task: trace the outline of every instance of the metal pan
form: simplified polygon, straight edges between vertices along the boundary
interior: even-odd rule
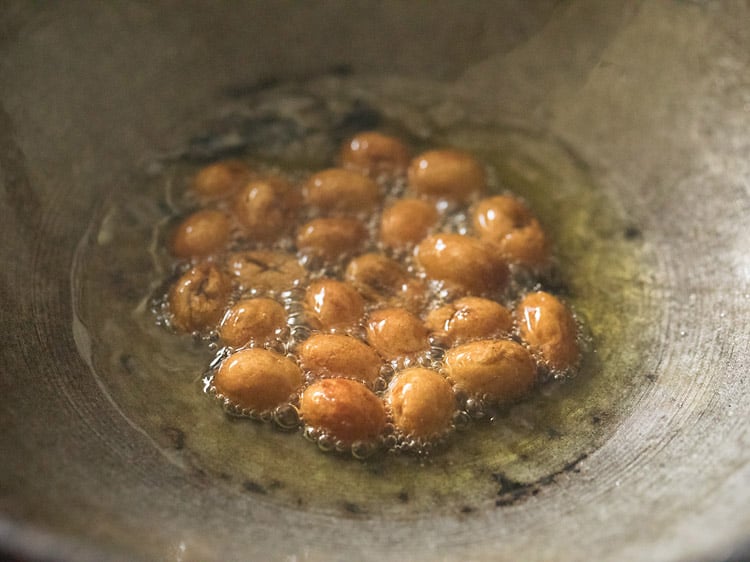
[[[739,560],[750,553],[750,478],[749,387],[750,239],[750,5],[746,2],[581,2],[402,3],[204,3],[6,4],[0,18],[0,184],[2,376],[0,382],[0,545],[10,556],[46,560],[335,560],[339,559],[488,560]],[[101,229],[113,202],[147,201],[147,179],[176,163],[191,166],[203,157],[278,140],[288,133],[253,120],[265,99],[278,115],[337,121],[319,128],[340,135],[360,125],[400,122],[415,139],[433,137],[479,147],[490,143],[536,163],[542,171],[561,170],[554,200],[572,206],[568,193],[592,193],[612,211],[586,214],[578,244],[585,246],[588,229],[601,235],[585,257],[590,271],[601,273],[599,301],[580,283],[569,289],[591,319],[599,356],[591,379],[573,382],[559,427],[585,411],[577,431],[551,431],[525,456],[495,458],[458,443],[449,454],[450,464],[421,467],[411,460],[362,464],[288,446],[290,436],[265,433],[253,424],[229,424],[214,407],[186,432],[187,409],[145,398],[165,349],[153,347],[154,364],[143,366],[144,354],[101,359],[130,317],[118,314],[122,302],[143,296],[122,291],[98,299],[113,331],[94,330],[82,301],[93,289],[79,278],[102,253],[81,251]],[[236,456],[208,440],[211,423],[249,440]],[[358,92],[342,110],[324,102],[341,85]],[[300,90],[323,104],[274,105],[280,92],[300,99]],[[628,256],[630,268],[612,267],[612,257]],[[483,445],[500,431],[484,428]],[[608,405],[593,418],[593,404]],[[564,191],[578,181],[584,191]]]

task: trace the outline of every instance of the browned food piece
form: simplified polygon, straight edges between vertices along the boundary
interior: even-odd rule
[[[214,264],[204,263],[194,267],[180,277],[172,287],[168,296],[169,307],[172,316],[171,323],[177,330],[186,332],[199,331],[211,328],[221,319],[231,292],[231,284],[222,272]]]
[[[300,204],[301,196],[286,180],[278,177],[268,177],[261,179],[256,179],[245,184],[234,199],[233,211],[247,236],[257,241],[270,242],[289,230]]]
[[[444,198],[460,202],[464,202],[476,194],[484,192],[487,186],[485,170],[480,162],[472,155],[463,151],[452,149],[426,151],[413,159],[408,169],[408,178],[409,184],[417,193],[428,196]]]
[[[319,172],[310,177],[303,187],[303,192],[307,205],[317,209],[326,214],[341,213],[357,214],[369,212],[377,205],[380,195],[378,186],[374,181],[363,175],[354,171],[338,168],[331,168]]]
[[[298,230],[296,242],[298,250],[316,260],[321,260],[328,263],[332,263],[345,258],[357,252],[364,244],[368,235],[367,230],[362,222],[353,218],[334,217],[315,219],[301,226]]]
[[[233,405],[260,413],[269,411],[287,402],[303,383],[302,370],[289,358],[274,352],[259,348],[241,350],[225,359],[214,378],[213,383],[218,393],[224,396]]]
[[[431,311],[427,316],[425,324],[430,331],[441,336],[449,346],[477,339],[489,339],[507,335],[513,330],[513,318],[511,312],[499,303],[488,299],[477,297],[464,297],[452,303]]]
[[[340,154],[341,165],[375,177],[382,172],[394,174],[405,170],[409,163],[411,157],[409,148],[397,138],[373,131],[366,131],[359,133],[343,144]]]
[[[356,289],[347,283],[331,279],[320,279],[311,283],[306,292],[304,304],[308,321],[313,328],[323,330],[352,328],[357,325],[364,316],[364,301]]]
[[[271,299],[263,298],[241,300],[231,307],[226,314],[219,329],[219,336],[222,341],[230,346],[237,347],[253,342],[262,344],[277,338],[286,327],[286,313],[282,305]]]
[[[192,186],[193,191],[203,198],[218,198],[230,195],[238,189],[250,179],[251,172],[248,166],[243,162],[236,160],[225,160],[208,165],[201,169],[194,178]]]
[[[517,306],[516,315],[519,325],[521,338],[529,345],[533,352],[537,353],[550,369],[562,371],[575,367],[580,358],[580,352],[577,326],[571,311],[559,300],[551,294],[544,292],[535,292],[527,295]]]
[[[368,341],[386,361],[411,355],[427,350],[430,346],[427,329],[419,318],[404,308],[387,308],[370,313],[366,328]]]
[[[485,199],[479,202],[472,213],[472,222],[474,230],[480,238],[490,241],[496,244],[500,251],[509,261],[530,267],[540,266],[548,262],[550,255],[550,245],[539,222],[524,203],[515,197],[503,195],[499,195]]]
[[[171,253],[178,258],[195,258],[206,257],[214,253],[222,251],[229,241],[231,230],[229,218],[223,212],[207,209],[194,212],[186,218],[174,229],[171,240]]]
[[[302,368],[310,372],[317,377],[341,377],[355,379],[370,385],[379,377],[382,360],[375,350],[358,339],[352,336],[333,334],[316,334],[305,341],[298,350],[298,354]]]
[[[536,365],[530,353],[518,343],[508,340],[482,340],[461,345],[450,349],[445,355],[445,367],[447,375],[454,383],[456,388],[464,391],[471,395],[483,396],[490,402],[506,402],[518,399],[531,390],[535,383],[537,374]]]
[[[442,434],[450,427],[455,409],[455,399],[450,383],[441,375],[434,370],[423,368],[411,368],[398,373],[389,386],[386,399],[392,413],[394,425],[405,435],[422,439],[427,439]]]
[[[320,380],[308,387],[301,396],[300,413],[306,426],[327,434],[346,445],[351,445],[357,442],[373,442],[382,434],[386,421],[386,415],[383,402],[362,383],[349,379],[336,378]]]
[[[380,239],[386,247],[394,249],[403,249],[411,247],[423,240],[435,227],[439,218],[439,214],[434,204],[424,200],[410,198],[399,200],[383,211],[380,226]]]
[[[427,295],[427,289],[423,280],[410,276],[406,270],[400,263],[381,254],[369,253],[353,258],[346,268],[345,277],[367,300],[385,306],[402,306],[413,312],[419,312],[425,303]]]
[[[254,291],[258,293],[279,293],[299,286],[307,278],[307,272],[294,255],[282,252],[258,250],[231,253],[226,260],[226,269],[239,288],[244,291]]]
[[[549,263],[551,252],[549,242],[539,222],[534,218],[529,224],[514,231],[495,243],[499,250],[510,262],[515,263],[531,268],[539,267]]]
[[[417,246],[415,253],[416,259],[428,278],[443,282],[446,289],[452,292],[477,296],[497,293],[505,288],[508,276],[508,267],[505,261],[491,244],[473,237],[450,233],[430,235]]]

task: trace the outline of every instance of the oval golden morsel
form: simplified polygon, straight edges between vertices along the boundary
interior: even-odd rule
[[[462,390],[473,396],[483,396],[492,403],[500,403],[512,401],[522,397],[531,390],[537,380],[537,368],[534,359],[526,348],[512,340],[481,340],[457,346],[451,349],[446,353],[444,362],[447,375],[454,382],[456,389]]]
[[[385,399],[391,410],[394,424],[403,435],[423,439],[428,439],[444,433],[451,425],[455,409],[455,398],[450,383],[441,375],[434,370],[423,368],[412,368],[399,372],[390,383]]]
[[[181,221],[172,233],[171,244],[171,253],[177,258],[196,258],[205,257],[224,250],[229,241],[231,232],[231,224],[227,215],[217,210],[205,209],[194,212]]]
[[[194,267],[181,276],[171,288],[168,297],[169,308],[171,313],[171,323],[177,330],[187,332],[208,330],[214,327],[220,320],[223,314],[232,290],[231,284],[224,274],[214,265],[210,263],[204,263]]]
[[[476,194],[481,194],[487,189],[487,183],[486,174],[483,166],[474,156],[464,151],[452,149],[426,151],[413,159],[408,169],[408,179],[410,187],[419,194],[462,202],[466,201]]]
[[[425,351],[430,348],[429,333],[427,329],[419,318],[404,308],[388,308],[369,313],[366,330],[368,343],[377,350],[384,359],[389,360],[412,355]]]
[[[479,296],[496,294],[506,287],[509,272],[507,263],[492,244],[473,237],[450,233],[431,235],[420,243],[415,250],[416,261],[428,278],[444,283],[449,292]]]
[[[377,205],[380,197],[378,184],[367,177],[354,171],[338,168],[331,168],[316,173],[309,178],[303,187],[303,192],[306,203],[313,208],[317,209],[326,214],[344,213],[355,214],[368,213]]]
[[[323,432],[346,445],[351,445],[357,442],[374,442],[382,433],[386,423],[386,412],[382,400],[360,382],[341,378],[323,379],[309,386],[302,394],[300,405],[300,413],[305,425],[318,431]]]
[[[477,339],[489,339],[509,335],[513,329],[513,316],[507,308],[496,302],[488,299],[477,297],[464,297],[430,312],[427,317],[425,323],[430,331],[441,336],[447,344],[453,345]]]
[[[427,294],[427,287],[423,280],[411,276],[400,263],[381,254],[369,253],[356,257],[350,261],[345,271],[345,278],[369,301],[385,306],[402,306],[415,313],[419,312],[426,302]]]
[[[542,291],[528,294],[517,306],[516,313],[521,338],[527,343],[533,352],[537,353],[549,368],[553,370],[564,371],[575,367],[579,363],[581,353],[578,338],[578,329],[573,315],[566,305],[554,296]]]
[[[359,132],[343,145],[340,152],[340,159],[342,166],[356,170],[374,177],[383,172],[394,174],[406,169],[411,157],[410,150],[400,139],[373,131]]]
[[[257,293],[281,293],[301,285],[307,277],[307,271],[298,261],[295,255],[282,252],[256,250],[229,253],[225,262],[225,268],[237,286],[243,291],[253,291]]]
[[[206,198],[219,198],[230,195],[247,182],[251,176],[251,170],[244,162],[237,160],[225,160],[208,165],[201,169],[196,175],[193,181],[192,186],[193,191],[201,197]]]
[[[309,324],[315,329],[323,330],[352,328],[359,324],[364,315],[365,307],[364,300],[354,287],[346,283],[332,279],[320,279],[311,283],[307,289],[304,301],[305,310]]]
[[[397,250],[410,248],[424,239],[436,226],[439,219],[439,212],[433,203],[419,199],[402,199],[397,201],[383,211],[380,226],[380,240],[386,247]]]
[[[283,306],[274,300],[266,298],[243,299],[232,306],[227,312],[219,329],[219,337],[226,344],[235,347],[239,347],[252,342],[262,344],[271,341],[279,336],[286,327],[286,313]]]
[[[480,238],[495,243],[501,252],[509,261],[529,267],[538,267],[548,262],[551,254],[550,245],[541,225],[528,208],[521,200],[515,197],[504,195],[499,195],[482,200],[477,204],[472,213],[472,223],[474,231]]]
[[[216,391],[237,407],[254,411],[258,413],[266,412],[288,402],[301,386],[303,381],[302,371],[295,362],[287,357],[274,352],[259,348],[241,350],[224,360],[214,378],[213,383]]]
[[[368,235],[365,225],[357,219],[337,217],[315,219],[304,224],[298,229],[296,241],[298,250],[304,254],[316,260],[321,260],[328,263],[333,263],[346,258],[361,249],[367,239]]]
[[[299,346],[298,353],[302,368],[319,378],[341,377],[355,379],[370,385],[378,378],[383,361],[375,350],[360,340],[352,336],[335,334],[315,334]]]
[[[260,179],[252,180],[244,185],[234,199],[233,211],[247,236],[254,240],[267,242],[272,241],[282,234],[290,230],[300,203],[301,196],[285,179],[277,177],[267,177]]]
[[[502,238],[514,230],[527,225],[535,218],[523,201],[515,197],[507,195],[497,195],[483,199],[476,204],[472,211],[471,218],[473,227],[478,236],[496,240]]]

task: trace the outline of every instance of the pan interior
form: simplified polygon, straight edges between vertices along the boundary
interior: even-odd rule
[[[108,397],[127,419],[144,433],[165,456],[182,470],[202,475],[210,486],[244,491],[268,502],[317,513],[415,518],[496,508],[525,500],[564,471],[578,470],[578,463],[599,446],[628,411],[632,391],[645,377],[639,370],[639,347],[649,339],[658,311],[648,288],[648,259],[639,228],[624,215],[620,203],[594,185],[585,162],[553,135],[522,123],[477,121],[467,114],[461,101],[434,84],[392,79],[386,85],[364,78],[328,76],[313,80],[277,86],[228,102],[208,115],[196,114],[194,122],[204,124],[202,135],[176,139],[173,148],[143,165],[103,204],[79,246],[73,274],[76,342]],[[330,165],[340,141],[358,129],[376,128],[402,135],[416,149],[450,145],[471,151],[489,165],[495,190],[509,189],[527,199],[554,240],[560,264],[553,288],[571,303],[587,328],[589,351],[577,378],[547,384],[536,395],[499,413],[493,423],[475,422],[471,430],[453,435],[449,445],[429,457],[381,455],[365,462],[323,453],[297,435],[284,434],[258,423],[226,417],[217,403],[202,392],[200,380],[211,354],[188,336],[177,337],[156,326],[148,301],[169,269],[162,247],[171,220],[187,210],[182,196],[191,175],[207,160],[238,154],[300,172]]]

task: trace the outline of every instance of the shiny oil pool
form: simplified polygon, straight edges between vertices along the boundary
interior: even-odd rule
[[[540,131],[470,118],[460,101],[433,87],[423,88],[391,81],[380,93],[376,87],[349,79],[330,78],[310,83],[280,86],[227,102],[221,111],[195,117],[205,125],[205,134],[174,141],[175,150],[158,156],[136,170],[102,205],[78,251],[73,275],[76,342],[104,391],[121,412],[173,462],[213,485],[229,488],[257,500],[358,517],[381,515],[411,517],[438,512],[470,513],[475,510],[501,508],[539,493],[567,472],[579,471],[587,455],[607,439],[645,376],[638,372],[639,350],[658,326],[658,311],[648,290],[647,246],[640,231],[593,182],[587,165],[559,140]],[[572,379],[549,382],[527,399],[495,414],[495,420],[474,422],[470,430],[454,434],[446,446],[428,456],[382,454],[364,461],[322,452],[299,436],[274,430],[270,425],[229,417],[202,390],[201,379],[213,352],[187,335],[179,337],[157,326],[149,302],[169,272],[163,237],[168,225],[191,205],[184,195],[190,175],[206,161],[232,155],[300,174],[330,165],[341,140],[361,129],[379,129],[402,136],[416,152],[425,147],[451,146],[468,150],[488,165],[495,190],[509,189],[527,200],[553,241],[559,264],[551,289],[570,302],[586,327],[589,347],[579,374]]]

